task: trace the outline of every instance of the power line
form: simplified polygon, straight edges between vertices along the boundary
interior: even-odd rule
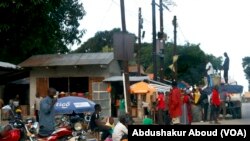
[[[107,14],[111,8],[114,0],[111,0],[111,4],[110,2],[109,6],[104,15],[102,18],[102,19],[99,23],[99,27],[98,25],[99,29],[103,24],[103,22],[104,22],[107,15]]]
[[[182,29],[179,23],[178,24],[179,30],[185,41],[188,41],[182,30]]]

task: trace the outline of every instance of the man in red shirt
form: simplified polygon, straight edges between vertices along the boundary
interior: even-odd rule
[[[214,86],[212,91],[211,102],[211,107],[210,122],[212,122],[214,120],[216,124],[219,124],[218,119],[219,112],[220,106],[220,97],[218,89],[218,86]]]
[[[169,112],[170,116],[172,119],[173,124],[180,124],[180,118],[182,114],[182,107],[181,92],[179,88],[177,87],[177,83],[178,82],[174,81],[172,83],[172,89],[169,95]]]
[[[165,112],[164,114],[165,106],[164,93],[163,92],[159,92],[158,94],[157,103],[158,117],[158,124],[160,125],[164,125],[165,117]]]

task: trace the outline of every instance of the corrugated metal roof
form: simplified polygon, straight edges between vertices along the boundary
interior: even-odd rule
[[[30,67],[53,66],[62,66],[81,65],[88,65],[105,64],[109,64],[114,58],[114,54],[109,52],[110,53],[84,53],[66,54],[52,54],[40,55],[36,55],[32,56],[23,62],[19,64],[19,66],[24,67]]]
[[[149,77],[147,76],[129,76],[129,81],[138,81],[149,80]],[[123,77],[121,76],[112,76],[103,80],[105,82],[110,82],[119,81],[123,81]]]
[[[8,63],[9,62],[4,62],[0,61],[0,67],[5,68],[15,69],[20,68],[20,67],[14,64]]]

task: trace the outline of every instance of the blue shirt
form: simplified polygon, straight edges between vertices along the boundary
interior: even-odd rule
[[[55,116],[54,105],[52,105],[53,99],[48,96],[46,97],[45,98],[41,100],[40,104],[39,119],[40,119],[39,122],[40,126],[39,133],[41,136],[48,136],[52,134],[55,129]]]

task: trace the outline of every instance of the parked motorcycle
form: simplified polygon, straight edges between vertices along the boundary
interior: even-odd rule
[[[0,141],[20,141],[21,137],[21,131],[18,129],[14,128],[9,124],[5,126],[4,126],[0,133]]]
[[[9,121],[8,125],[5,126],[1,132],[1,134],[0,141],[10,141],[10,140],[25,141],[27,139],[26,132],[26,128],[25,123],[24,123],[20,114],[21,113],[17,114],[18,113],[14,112],[10,105],[5,105],[2,109],[4,113],[8,113],[9,115]]]
[[[84,129],[85,129],[84,126],[85,125],[84,122],[85,124],[84,114],[81,115],[77,114],[79,115],[75,114],[77,115],[71,115],[70,118],[70,124],[73,131],[72,130],[72,134],[74,139],[72,140],[79,141],[86,141],[86,133]]]
[[[39,136],[39,127],[36,123],[36,122],[32,124],[30,124],[30,128],[26,128],[28,129],[28,133],[31,141],[66,141],[70,140],[71,137],[72,139],[72,131],[71,127],[65,124],[64,125],[60,125],[60,127],[56,128],[56,129],[51,135],[47,137],[43,137]]]
[[[86,141],[87,139],[87,133],[89,121],[91,115],[86,113],[78,114],[77,114],[73,112],[72,114],[62,115],[62,116],[57,118],[57,124],[59,127],[67,125],[67,126],[71,128],[72,132],[72,138],[70,138],[70,141]]]

